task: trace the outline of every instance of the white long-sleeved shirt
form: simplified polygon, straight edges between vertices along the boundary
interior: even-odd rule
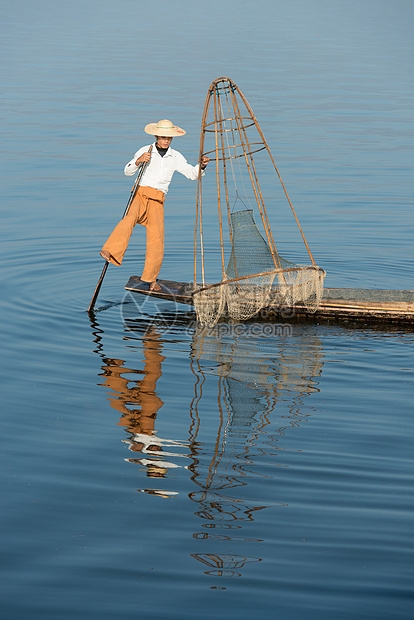
[[[181,153],[169,147],[163,158],[158,152],[154,142],[150,161],[144,173],[140,183],[141,186],[148,186],[161,191],[166,194],[173,175],[176,170],[191,180],[197,180],[199,173],[199,165],[194,166],[190,165]],[[134,175],[139,167],[134,163],[140,156],[149,150],[149,144],[138,150],[135,154],[132,160],[127,163],[124,169],[125,175],[130,176]],[[200,175],[204,176],[204,171],[202,170]]]

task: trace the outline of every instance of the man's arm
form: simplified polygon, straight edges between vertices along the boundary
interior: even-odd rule
[[[176,152],[176,170],[191,180],[196,180],[199,175],[199,165],[194,166],[190,165],[184,157],[180,153]],[[203,177],[205,173],[204,171],[207,166],[209,161],[209,157],[203,157],[201,163],[201,174]]]
[[[148,152],[149,146],[150,145],[143,147],[136,152],[132,160],[127,163],[124,169],[124,174],[127,176],[133,176],[136,172],[141,163],[145,163],[149,161],[151,156]]]

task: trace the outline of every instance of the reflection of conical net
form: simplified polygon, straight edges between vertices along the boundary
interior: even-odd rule
[[[197,285],[193,298],[198,320],[202,325],[213,326],[225,312],[232,318],[239,321],[251,318],[270,302],[290,306],[300,303],[312,311],[318,307],[322,294],[324,272],[315,264],[293,208],[262,132],[247,101],[238,88],[229,78],[218,78],[210,87],[203,112],[200,159],[206,154],[215,162],[216,174],[218,217],[222,270],[221,282],[208,286],[205,281],[205,263],[203,221],[201,193],[201,176],[198,183],[196,220],[194,280],[197,284],[197,262],[201,259],[202,282]],[[276,171],[313,265],[303,266],[284,260],[277,252],[266,211],[264,195],[259,184],[257,166],[269,176],[264,159],[266,155],[270,156],[271,171]],[[264,232],[264,237],[259,231],[253,218],[253,210],[249,208],[232,214],[229,202],[234,205],[239,200],[246,205],[239,192],[239,188],[248,204],[254,203],[258,209]],[[223,228],[223,218],[228,220],[229,248]],[[271,193],[270,200],[275,203],[273,182],[268,187]],[[229,261],[226,269],[225,254],[229,251]],[[233,195],[229,180],[231,176],[234,183]]]

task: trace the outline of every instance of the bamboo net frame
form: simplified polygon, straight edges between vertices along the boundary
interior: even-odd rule
[[[249,279],[253,282],[252,278],[277,274],[278,280],[286,283],[285,274],[287,270],[283,268],[271,229],[263,195],[259,182],[257,168],[254,155],[262,151],[267,151],[272,165],[280,182],[310,259],[312,269],[325,273],[316,265],[295,211],[263,133],[250,105],[238,87],[230,78],[220,77],[212,82],[208,90],[202,117],[199,158],[200,165],[204,156],[209,156],[211,163],[215,162],[215,168],[222,281],[212,286],[219,287],[231,282],[240,287],[241,280]],[[267,268],[254,275],[240,276],[237,272],[237,260],[233,260],[235,278],[229,278],[226,272],[224,239],[226,235],[224,229],[224,220],[228,220],[228,230],[231,252],[235,253],[232,235],[229,177],[232,173],[234,182],[234,161],[244,162],[256,206],[258,210],[268,246],[270,250],[274,268],[272,272]],[[211,289],[212,285],[206,284],[201,175],[199,175],[197,190],[197,199],[195,225],[194,264],[194,281],[196,289],[194,294]],[[210,143],[214,137],[214,146],[209,145],[205,150],[207,136]],[[201,282],[197,271],[197,264],[201,263]],[[251,128],[256,129],[254,139],[250,139]],[[215,111],[212,119],[210,108]],[[218,302],[217,308],[221,307],[222,303]],[[227,211],[227,218],[222,216]]]

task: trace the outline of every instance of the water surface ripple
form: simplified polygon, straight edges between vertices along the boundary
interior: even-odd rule
[[[109,268],[93,317],[85,312],[102,269],[99,248],[125,207],[132,181],[122,176],[123,165],[146,140],[142,126],[165,116],[188,130],[179,148],[192,163],[197,159],[201,114],[208,85],[221,74],[231,77],[247,97],[263,129],[318,264],[327,270],[327,287],[413,289],[413,156],[412,3],[408,1],[324,2],[260,0],[254,6],[211,0],[208,7],[161,1],[156,5],[103,1],[34,4],[25,0],[3,8],[0,28],[6,61],[3,66],[2,219],[2,379],[1,446],[3,491],[1,593],[2,616],[8,620],[106,620],[150,617],[164,619],[281,617],[294,620],[412,620],[413,601],[413,328],[308,322],[221,324],[209,332],[198,327],[191,308],[132,295],[122,288],[130,276],[141,274],[145,240],[142,231],[135,231],[122,268]],[[166,200],[166,252],[162,275],[165,279],[192,280],[195,186],[177,177]],[[290,235],[291,218],[275,199],[269,212],[279,252],[289,260],[302,262],[302,253]],[[217,264],[216,246],[208,246],[207,262]],[[266,175],[263,189],[273,196],[273,185]],[[215,210],[206,223],[215,224]]]

